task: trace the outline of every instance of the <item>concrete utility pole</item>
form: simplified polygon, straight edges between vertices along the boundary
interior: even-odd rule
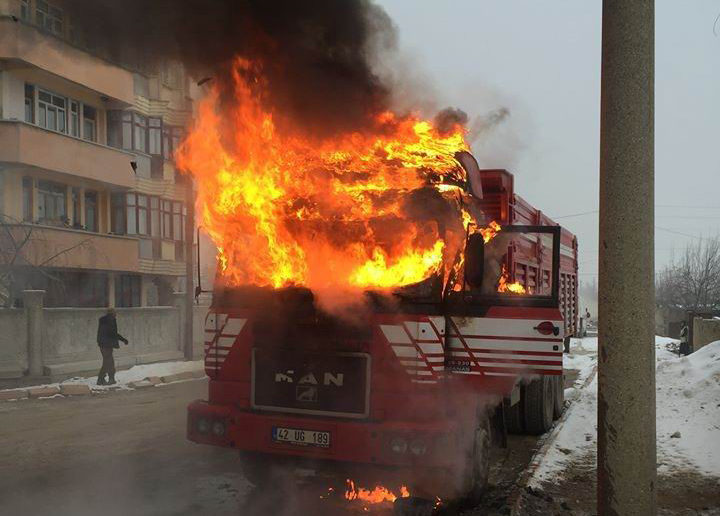
[[[602,24],[601,128],[600,159],[599,322],[598,457],[598,516],[648,516],[656,514],[656,433],[654,325],[654,0],[603,0]]]

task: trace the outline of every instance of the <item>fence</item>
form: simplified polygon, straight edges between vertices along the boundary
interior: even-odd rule
[[[0,380],[18,379],[27,376],[46,376],[53,378],[100,369],[101,360],[96,341],[98,320],[107,309],[83,308],[43,308],[42,303],[42,291],[25,291],[25,309],[0,309]],[[184,311],[182,307],[184,294],[177,294],[176,307],[117,308],[118,331],[129,340],[129,346],[122,345],[116,353],[116,365],[120,367],[170,360],[180,360],[184,358],[182,340]],[[207,306],[194,306],[194,358],[201,358],[203,351],[203,324]]]

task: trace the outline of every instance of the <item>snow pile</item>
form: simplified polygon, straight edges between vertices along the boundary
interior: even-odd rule
[[[659,473],[666,474],[681,470],[696,472],[702,475],[720,476],[720,408],[720,341],[709,344],[687,357],[680,358],[672,350],[677,349],[677,340],[656,336],[657,438]],[[570,463],[591,468],[596,467],[597,419],[597,375],[583,388],[581,382],[576,381],[574,388],[565,391],[575,395],[560,425],[555,429],[545,452],[529,484],[538,488],[542,483],[559,477]],[[565,361],[566,369],[585,362],[585,369],[581,369],[580,376],[594,374],[594,363],[588,362],[588,356],[597,360],[597,339],[584,339],[574,345],[572,351],[580,357],[567,356]],[[580,355],[580,348],[589,355]]]
[[[129,383],[140,381],[150,377],[163,377],[186,372],[195,372],[204,371],[204,362],[201,360],[197,361],[181,361],[160,363],[139,365],[134,366],[127,370],[117,371],[115,376],[116,384],[111,386],[97,386],[97,376],[89,377],[74,377],[61,382],[41,385],[45,387],[58,387],[63,384],[86,384],[94,391],[101,391],[113,389],[128,390],[132,390]]]
[[[129,369],[121,371],[117,371],[115,376],[116,384],[112,386],[97,386],[97,377],[83,378],[71,378],[61,383],[70,383],[74,384],[83,383],[89,385],[94,391],[112,389],[125,389],[129,390],[132,388],[127,384],[143,380],[149,377],[160,377],[172,375],[184,372],[192,372],[204,370],[204,361],[181,361],[139,365],[134,366]]]
[[[680,358],[674,356],[658,358],[656,370],[657,400],[657,429],[659,472],[666,473],[679,467],[685,469],[693,469],[701,473],[720,476],[720,392],[720,340],[705,346],[689,356]]]

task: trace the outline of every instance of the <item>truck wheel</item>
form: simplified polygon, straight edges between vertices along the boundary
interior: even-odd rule
[[[540,435],[546,432],[551,428],[553,420],[554,398],[554,389],[551,378],[547,376],[542,376],[541,378],[533,380],[525,386],[525,401],[524,405],[525,425],[526,433],[533,435]]]
[[[563,413],[565,408],[564,403],[564,375],[553,376],[553,384],[555,389],[553,402],[553,419],[557,420],[561,417]]]
[[[263,460],[263,458],[258,456],[247,454],[241,454],[241,469],[243,474],[248,481],[258,488],[268,484],[272,476],[272,467],[267,459]]]
[[[507,432],[513,434],[522,434],[524,430],[523,427],[523,416],[521,408],[522,406],[522,388],[521,390],[521,398],[518,402],[511,406],[507,405],[505,407],[505,421]]]
[[[491,441],[489,417],[483,410],[473,434],[472,449],[465,468],[463,483],[466,498],[473,503],[479,502],[486,490],[488,485],[490,466],[490,453]]]

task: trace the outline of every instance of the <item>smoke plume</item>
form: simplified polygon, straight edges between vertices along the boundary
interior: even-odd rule
[[[286,0],[122,0],[68,0],[68,9],[78,30],[82,30],[87,43],[114,61],[150,67],[173,60],[182,62],[196,81],[210,77],[229,93],[231,85],[229,78],[232,60],[239,55],[261,66],[267,89],[262,97],[266,108],[272,110],[279,124],[290,121],[307,133],[328,134],[360,129],[373,123],[372,117],[388,105],[389,92],[371,68],[371,53],[380,52],[396,44],[395,30],[386,12],[369,0],[316,0],[309,2]]]

